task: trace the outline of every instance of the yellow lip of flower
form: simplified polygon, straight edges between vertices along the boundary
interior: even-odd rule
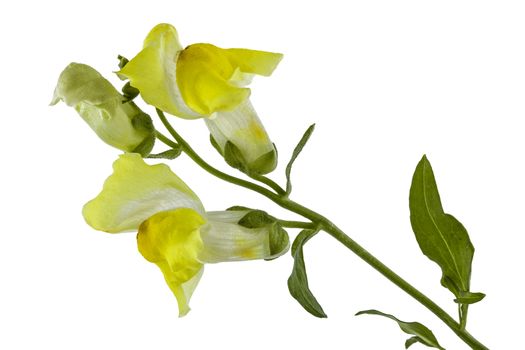
[[[287,247],[274,251],[271,245],[271,230],[267,228],[250,229],[236,224],[247,212],[239,211],[205,212],[199,199],[183,181],[179,178],[164,164],[150,166],[137,154],[129,153],[120,156],[113,166],[114,172],[106,181],[100,194],[84,206],[83,214],[88,224],[98,230],[114,233],[134,230],[138,230],[137,241],[139,251],[145,259],[157,265],[162,272],[167,283],[178,302],[180,316],[184,316],[189,310],[189,300],[202,275],[205,263],[246,260],[277,257],[285,252]]]
[[[150,118],[145,114],[132,102],[123,103],[124,97],[103,77],[93,68],[85,64],[71,63],[63,71],[60,76],[56,87],[51,105],[54,105],[63,100],[68,106],[72,106],[103,141],[112,146],[127,152],[138,152],[146,156],[152,149],[155,137],[153,125]]]

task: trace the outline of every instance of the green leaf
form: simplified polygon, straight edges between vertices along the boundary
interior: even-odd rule
[[[286,188],[286,194],[288,195],[292,192],[291,176],[291,172],[293,164],[296,159],[306,144],[314,130],[316,124],[312,124],[305,132],[293,152],[290,160],[287,165],[285,173],[287,181]]]
[[[224,158],[228,165],[241,171],[246,172],[247,167],[246,162],[239,148],[229,141],[227,141],[224,148]]]
[[[117,59],[119,60],[118,66],[120,70],[121,69],[125,67],[129,61],[127,58],[121,55],[118,55]],[[125,81],[123,80],[127,80],[127,78],[125,76],[121,75],[118,73],[116,73],[116,74],[120,80]]]
[[[128,82],[123,86],[122,91],[123,95],[125,99],[124,103],[127,102],[131,101],[140,94],[139,90],[131,86],[129,82]]]
[[[408,348],[412,345],[417,342],[421,343],[427,346],[443,350],[446,350],[440,346],[437,340],[432,331],[422,324],[418,322],[406,322],[402,321],[391,315],[375,310],[365,310],[357,313],[356,316],[366,314],[383,316],[391,319],[397,322],[402,331],[406,333],[415,336],[408,339],[405,343],[405,348]]]
[[[440,199],[437,186],[431,166],[427,159],[424,155],[415,170],[410,191],[409,203],[411,224],[418,243],[423,253],[430,259],[438,264],[442,271],[441,284],[452,292],[457,298],[461,298],[463,294],[469,292],[472,262],[474,249],[467,232],[463,225],[451,215],[444,212]]]
[[[460,304],[473,304],[478,302],[482,300],[486,296],[484,293],[460,292],[461,296],[453,300],[457,303]]]
[[[120,69],[124,68],[124,66],[130,61],[127,58],[121,55],[118,55],[117,59],[119,60],[118,66]]]
[[[420,341],[420,338],[415,336],[406,340],[405,344],[405,348],[407,349],[412,345]]]
[[[309,288],[303,254],[303,247],[306,242],[318,232],[318,230],[303,230],[295,239],[292,246],[292,254],[294,261],[293,270],[288,280],[288,286],[290,294],[299,302],[304,309],[316,317],[325,318],[327,317],[322,308],[312,293]]]
[[[182,148],[180,146],[176,148],[175,148],[156,154],[151,154],[146,158],[159,159],[165,159],[172,160],[178,157],[182,152]]]

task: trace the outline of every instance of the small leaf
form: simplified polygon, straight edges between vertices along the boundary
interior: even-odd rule
[[[469,292],[461,292],[460,294],[461,296],[453,300],[455,302],[459,304],[473,304],[478,302],[482,300],[486,295],[483,293],[478,293],[480,292],[475,293]]]
[[[275,219],[267,213],[261,210],[252,210],[239,220],[238,224],[244,227],[249,228],[259,228],[275,223]]]
[[[287,181],[286,188],[286,194],[288,195],[292,192],[291,176],[291,172],[293,164],[296,159],[306,144],[314,130],[316,124],[312,124],[305,132],[293,152],[290,160],[287,165],[285,173]]]
[[[119,62],[118,66],[120,69],[124,68],[124,66],[130,61],[127,58],[121,55],[118,55],[117,60],[118,58]]]
[[[406,340],[405,345],[405,349],[407,349],[412,345],[418,342],[420,342],[420,338],[415,336]]]
[[[415,336],[408,339],[405,343],[405,349],[417,342],[421,343],[430,347],[446,350],[440,346],[437,340],[432,331],[422,324],[418,322],[406,322],[402,321],[391,315],[375,310],[365,310],[357,313],[356,316],[366,314],[383,316],[391,319],[397,322],[402,331],[406,333]]]
[[[129,61],[127,58],[121,55],[118,55],[117,59],[119,60],[118,67],[121,69],[125,67]],[[127,80],[128,79],[124,76],[118,73],[116,73],[116,74],[120,80],[125,81],[123,80]]]
[[[165,159],[172,160],[176,158],[180,155],[182,151],[181,147],[177,147],[157,154],[151,154],[146,158],[159,159]]]
[[[288,286],[290,293],[303,307],[307,311],[316,317],[325,318],[327,317],[322,308],[312,293],[309,288],[303,254],[303,245],[313,236],[318,233],[318,231],[310,230],[303,230],[295,239],[292,246],[292,254],[294,261],[293,270],[288,280]]]
[[[415,170],[410,191],[410,216],[412,227],[421,250],[427,257],[438,264],[442,271],[441,284],[452,292],[459,299],[463,293],[468,293],[470,286],[471,268],[474,250],[466,229],[457,219],[443,211],[437,186],[431,166],[427,159],[424,155]]]
[[[131,101],[140,94],[139,90],[131,86],[129,82],[128,82],[123,86],[122,91],[123,95],[125,99],[123,102],[123,103]]]
[[[228,165],[241,171],[245,172],[247,168],[245,160],[239,148],[229,141],[227,141],[225,145],[224,152],[224,158]]]

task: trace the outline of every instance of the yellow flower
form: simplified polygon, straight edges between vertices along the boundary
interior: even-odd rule
[[[70,63],[61,74],[56,87],[51,105],[54,105],[63,100],[68,106],[72,106],[103,141],[112,146],[127,152],[136,152],[147,156],[154,145],[155,133],[153,125],[149,116],[141,111],[133,102],[124,102],[124,97],[103,77],[93,68],[84,64]]]
[[[163,273],[166,282],[177,299],[180,317],[189,311],[189,300],[202,274],[205,263],[274,258],[284,253],[288,247],[288,237],[284,231],[275,229],[272,225],[252,229],[241,226],[237,223],[249,212],[245,211],[230,211],[206,212],[200,200],[188,186],[164,164],[149,166],[139,154],[129,153],[120,156],[113,166],[114,172],[105,182],[100,194],[84,206],[83,213],[87,223],[95,229],[112,233],[138,230],[137,241],[139,250],[145,259],[157,265]]]
[[[168,24],[159,24],[151,30],[144,42],[143,50],[123,67],[119,74],[129,79],[132,86],[138,89],[146,102],[166,112],[179,117],[189,119],[204,118],[216,145],[224,156],[228,141],[239,149],[245,161],[248,172],[267,173],[273,170],[277,163],[277,154],[271,141],[249,99],[250,89],[246,87],[254,75],[270,76],[282,58],[282,54],[245,49],[223,49],[210,44],[194,44],[183,49],[179,41],[176,29]]]

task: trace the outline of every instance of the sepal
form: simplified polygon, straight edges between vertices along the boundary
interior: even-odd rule
[[[210,140],[213,146],[223,157],[229,165],[249,175],[257,175],[266,174],[274,170],[277,166],[278,158],[276,147],[271,141],[262,123],[253,107],[249,101],[245,101],[233,110],[228,112],[218,112],[214,118],[205,119],[206,124],[210,132]]]

